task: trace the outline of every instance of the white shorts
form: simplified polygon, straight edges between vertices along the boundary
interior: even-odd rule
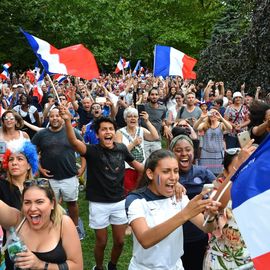
[[[127,219],[125,208],[125,200],[122,200],[122,201],[114,203],[105,203],[93,202],[89,202],[89,227],[93,229],[102,229],[108,227],[110,224],[115,225],[120,225],[127,224],[128,220]]]
[[[60,180],[50,179],[49,179],[52,189],[53,189],[57,200],[59,200],[60,196],[62,198],[64,202],[71,202],[76,201],[78,200],[79,188],[78,190],[79,184],[79,182],[77,177],[75,176],[70,178]]]

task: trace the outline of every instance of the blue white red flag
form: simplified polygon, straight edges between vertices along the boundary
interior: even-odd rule
[[[41,87],[44,83],[45,70],[43,70],[43,71],[38,79],[38,80],[36,84],[33,88],[33,96],[36,96],[38,99],[38,103],[41,103],[43,96],[43,92],[41,88]]]
[[[66,80],[67,78],[67,76],[60,74],[56,74],[53,76],[53,80],[57,81],[59,84]]]
[[[185,79],[196,79],[196,74],[193,70],[197,60],[188,56],[182,52],[172,47],[165,46],[155,45],[154,58],[154,76],[160,76],[164,77],[176,75],[176,76],[180,76]]]
[[[125,59],[121,57],[120,56],[119,62],[117,64],[116,68],[114,72],[117,73],[118,73],[125,68],[126,68],[126,63],[127,63]],[[128,62],[129,64],[129,61]]]
[[[36,37],[26,32],[21,29],[22,33],[24,34],[37,57],[42,64],[45,69],[46,73],[56,73],[70,75],[90,80],[99,77],[99,73],[97,65],[94,57],[92,53],[86,48],[81,44],[76,45],[68,47],[62,49],[58,49],[54,47],[47,42]]]
[[[9,74],[7,70],[5,70],[1,73],[0,74],[0,79],[2,79],[4,81],[8,79],[9,78]]]
[[[8,70],[11,66],[11,63],[7,63],[3,65],[4,70]]]
[[[270,161],[270,135],[269,135],[258,148],[239,169],[232,179],[233,183],[231,193],[234,216],[236,220],[242,236],[248,248],[256,270],[265,270],[270,268],[270,228],[269,224],[270,218]]]
[[[135,67],[133,71],[133,73],[137,73],[137,71],[139,71],[141,67],[140,63],[141,65],[141,60],[138,60]]]

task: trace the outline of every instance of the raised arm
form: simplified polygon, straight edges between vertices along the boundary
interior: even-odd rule
[[[12,226],[16,226],[19,222],[21,217],[21,212],[15,208],[9,206],[1,200],[0,201],[0,225],[6,229],[7,229]]]
[[[69,141],[72,146],[76,152],[77,152],[81,155],[83,155],[85,154],[87,149],[86,144],[78,139],[77,138],[71,124],[71,115],[66,107],[62,106],[59,106],[59,109],[61,117],[64,119],[66,127],[66,133]]]

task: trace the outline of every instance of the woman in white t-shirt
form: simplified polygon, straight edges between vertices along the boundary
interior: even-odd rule
[[[146,183],[144,187],[128,195],[126,201],[126,208],[129,224],[131,225],[133,233],[133,255],[129,266],[129,270],[135,270],[139,269],[148,270],[156,270],[160,269],[165,270],[183,270],[181,258],[183,254],[183,238],[182,225],[189,220],[206,232],[208,232],[214,229],[215,217],[216,212],[220,203],[215,202],[210,199],[203,199],[206,192],[203,192],[189,201],[188,197],[185,194],[180,201],[176,201],[174,194],[175,186],[179,178],[179,174],[178,163],[173,153],[168,150],[161,149],[153,152],[147,160],[145,165],[144,174],[142,180]],[[210,214],[211,217],[203,227],[204,220],[203,211],[206,215]]]

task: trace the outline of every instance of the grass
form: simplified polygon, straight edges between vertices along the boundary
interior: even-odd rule
[[[79,204],[80,216],[83,222],[86,233],[86,237],[81,241],[82,245],[84,265],[84,270],[92,270],[93,266],[95,265],[94,254],[95,235],[93,230],[89,228],[88,223],[88,201],[84,200],[85,195],[85,191],[81,191],[79,198]],[[132,254],[132,236],[125,236],[125,243],[123,251],[117,265],[117,270],[124,270],[128,269],[128,267]],[[112,239],[111,230],[109,227],[109,233],[107,246],[105,252],[104,266],[107,265],[110,258],[110,253],[112,245]]]

